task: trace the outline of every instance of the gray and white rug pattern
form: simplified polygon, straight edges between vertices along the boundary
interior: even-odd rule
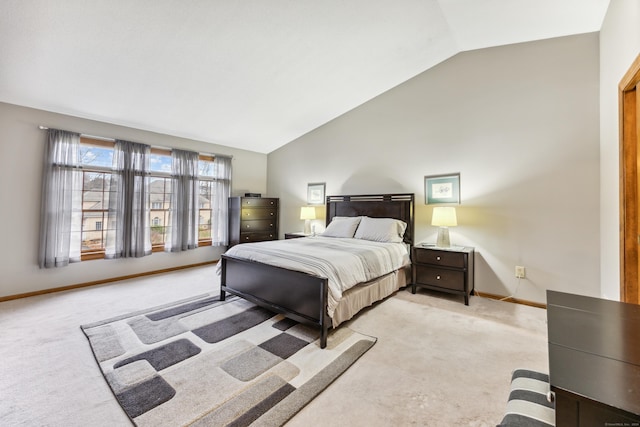
[[[375,343],[375,338],[359,334],[345,327],[339,328],[330,334],[327,348],[321,350],[318,343],[319,331],[270,312],[236,297],[221,303],[216,296],[204,295],[193,299],[82,326],[102,372],[118,401],[133,423],[138,426],[207,426],[282,425],[341,374]]]

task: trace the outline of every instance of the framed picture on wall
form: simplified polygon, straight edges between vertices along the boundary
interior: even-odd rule
[[[452,174],[425,176],[425,204],[440,204],[451,203],[460,204],[460,173],[454,173]]]
[[[307,190],[307,204],[312,205],[320,205],[324,204],[325,192],[325,183],[309,183]]]

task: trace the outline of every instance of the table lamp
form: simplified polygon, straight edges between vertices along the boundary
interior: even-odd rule
[[[432,220],[431,225],[439,227],[436,246],[446,248],[450,247],[449,231],[448,227],[453,226],[457,226],[457,220],[455,207],[434,207],[432,215]]]
[[[311,230],[310,221],[316,219],[316,214],[315,207],[309,206],[304,206],[301,208],[300,219],[305,221],[304,230],[304,234],[311,234]]]

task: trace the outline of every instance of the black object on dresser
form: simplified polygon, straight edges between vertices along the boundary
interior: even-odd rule
[[[313,235],[311,234],[306,234],[303,232],[290,232],[284,234],[285,239],[290,239],[308,237]]]
[[[474,247],[453,246],[449,248],[443,248],[432,245],[414,245],[412,256],[412,293],[415,293],[418,286],[430,289],[463,295],[465,304],[469,306],[469,295],[474,291]]]
[[[640,332],[640,305],[547,290],[547,316],[550,386],[555,396],[556,412],[556,426],[586,427],[595,426],[640,426]]]
[[[229,209],[229,247],[242,243],[265,241],[278,239],[278,207],[279,199],[275,198],[241,197],[231,197],[228,199]]]

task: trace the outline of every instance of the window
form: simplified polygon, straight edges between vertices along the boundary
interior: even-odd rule
[[[113,142],[85,137],[81,137],[80,144],[83,181],[82,194],[82,211],[80,225],[82,260],[104,257],[106,235],[109,229],[113,229],[113,224],[108,223],[110,184],[113,159]],[[170,225],[171,203],[171,150],[152,148],[149,160],[149,219],[151,240],[153,251],[162,251],[168,236]],[[216,209],[215,194],[218,182],[216,172],[216,165],[212,156],[201,155],[199,163],[199,199],[198,246],[212,245],[212,219]]]
[[[38,250],[38,264],[40,268],[62,267],[72,262],[96,258],[140,257],[151,254],[151,228],[155,228],[154,240],[159,248],[177,252],[198,247],[200,242],[211,245],[225,245],[229,242],[226,225],[228,215],[227,202],[231,185],[232,159],[224,156],[217,158],[200,156],[195,152],[159,150],[152,159],[150,146],[129,141],[107,141],[97,138],[84,137],[78,133],[57,129],[48,129],[43,172],[43,189],[40,228],[42,233]],[[185,215],[174,215],[170,223],[190,224],[191,229],[174,234],[170,228],[168,216],[174,214],[171,204],[174,199],[184,199],[190,206]],[[179,182],[183,185],[191,185],[191,190],[185,193],[189,198],[176,198],[172,191],[172,182]],[[182,171],[174,176],[168,171],[172,168]],[[195,165],[201,174],[202,184],[194,169]],[[170,245],[166,244],[167,234],[172,236]]]
[[[201,246],[211,245],[212,239],[211,229],[212,225],[212,212],[215,189],[216,177],[215,165],[212,157],[200,156],[199,165],[199,222],[198,226],[199,242]]]
[[[103,226],[107,223],[108,216],[110,181],[113,156],[113,143],[87,138],[81,138],[80,147],[80,159],[83,171],[82,188],[82,208],[80,230],[81,228],[81,249],[82,259],[91,259],[104,255],[106,231],[108,227]]]
[[[167,177],[152,176],[150,179],[150,185],[149,189],[151,201],[151,210],[150,214],[153,219],[151,227],[151,242],[154,251],[163,250],[170,224],[169,219],[170,212],[171,184],[171,178]]]
[[[162,251],[167,238],[170,225],[169,220],[171,205],[171,152],[168,150],[157,149],[153,148],[150,155],[150,180],[149,184],[150,202],[151,209],[150,215],[153,219],[151,222],[151,240],[153,251]]]

